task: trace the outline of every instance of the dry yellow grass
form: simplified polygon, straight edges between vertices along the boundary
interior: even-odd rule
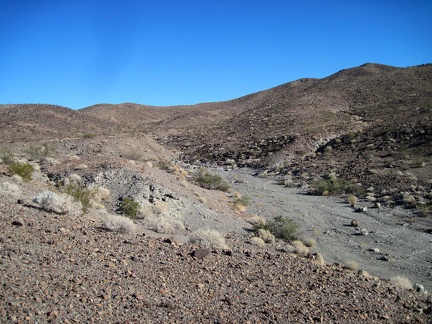
[[[347,261],[343,267],[344,269],[352,271],[356,271],[357,270],[359,266],[357,262],[353,261]]]

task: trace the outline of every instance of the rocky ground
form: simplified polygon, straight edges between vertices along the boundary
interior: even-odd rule
[[[55,157],[38,162],[42,169],[33,173],[33,180],[26,182],[10,174],[5,164],[0,164],[1,201],[0,205],[1,237],[1,262],[0,321],[6,323],[45,322],[68,323],[139,323],[176,323],[191,322],[214,323],[323,322],[357,323],[410,322],[426,323],[431,320],[431,301],[429,296],[382,279],[371,270],[371,276],[344,268],[342,260],[334,264],[326,249],[326,237],[342,237],[335,234],[317,235],[318,244],[307,253],[301,254],[292,253],[289,245],[281,240],[261,247],[250,243],[253,235],[248,219],[253,211],[269,217],[263,210],[272,211],[280,197],[275,195],[273,203],[267,200],[269,182],[246,174],[237,174],[229,180],[234,188],[251,196],[250,211],[239,211],[232,206],[232,194],[201,188],[192,183],[184,169],[164,166],[162,158],[170,156],[148,138],[145,146],[140,139],[124,141],[121,137],[108,141],[69,139],[55,144]],[[55,185],[67,179],[109,189],[109,197],[103,197],[84,214],[75,202],[64,203],[61,210],[39,203],[32,198],[47,190],[55,191],[59,197],[64,197]],[[142,206],[143,218],[132,220],[115,213],[119,198],[127,194],[135,198]],[[142,147],[155,147],[126,158],[125,154],[135,144]],[[319,250],[326,256],[326,264],[319,263],[316,254]],[[335,221],[341,231],[345,219],[336,216]],[[303,233],[311,230],[300,223]],[[261,205],[255,204],[262,193]],[[314,204],[321,204],[324,200],[318,198]],[[323,211],[330,209],[330,205],[322,207]],[[104,159],[108,151],[112,156]],[[244,180],[233,181],[237,176]]]

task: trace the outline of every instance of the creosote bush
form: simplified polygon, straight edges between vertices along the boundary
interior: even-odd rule
[[[225,192],[229,190],[229,186],[219,175],[215,175],[210,173],[204,169],[200,169],[198,173],[196,174],[194,179],[197,184],[203,188],[213,190],[218,190],[223,191]]]
[[[327,195],[340,194],[346,193],[352,191],[352,184],[348,181],[344,179],[332,176],[326,179],[321,179],[316,181],[311,184],[311,194],[327,196]]]
[[[297,225],[294,221],[287,217],[283,216],[278,216],[273,220],[269,221],[266,223],[259,222],[254,224],[253,227],[254,231],[258,233],[260,229],[268,230],[271,233],[277,238],[281,239],[287,242],[290,242],[296,239],[296,233],[298,229]]]
[[[35,169],[34,168],[31,164],[27,163],[12,162],[9,166],[9,170],[12,174],[16,174],[20,176],[24,181],[28,181],[32,180],[32,173],[33,173]]]
[[[121,200],[119,206],[118,211],[123,214],[131,218],[138,218],[140,214],[140,207],[139,203],[134,200],[134,199],[126,197]]]
[[[76,202],[80,202],[82,207],[82,211],[85,215],[92,204],[92,200],[96,195],[97,194],[96,190],[86,188],[84,185],[77,183],[74,183],[74,182],[64,187],[64,191],[69,195],[73,197],[73,198]]]

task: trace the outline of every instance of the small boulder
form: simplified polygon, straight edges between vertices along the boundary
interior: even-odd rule
[[[353,219],[351,222],[351,226],[354,227],[359,227],[359,223],[357,219]]]
[[[201,260],[203,259],[210,254],[210,250],[206,248],[200,248],[196,250],[194,250],[191,254],[191,256],[199,260]]]

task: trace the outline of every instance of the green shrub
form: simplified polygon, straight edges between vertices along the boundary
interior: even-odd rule
[[[348,192],[352,192],[352,184],[348,181],[341,178],[331,177],[327,179],[321,179],[316,181],[311,184],[311,194],[319,195],[323,195],[342,194]]]
[[[34,167],[28,163],[24,163],[12,162],[9,166],[9,170],[12,174],[16,174],[20,176],[23,180],[28,181],[32,180],[32,174],[34,170]]]
[[[432,204],[428,204],[424,205],[421,205],[418,209],[419,216],[422,217],[426,218],[427,217],[431,218],[432,216]]]
[[[134,199],[130,198],[123,198],[120,203],[119,206],[118,211],[123,214],[129,217],[130,218],[138,218],[140,214],[140,206],[138,202],[134,201]]]
[[[294,221],[287,217],[283,216],[277,216],[275,219],[264,224],[262,222],[254,224],[253,230],[258,233],[260,229],[268,230],[277,238],[281,239],[287,242],[290,242],[296,239],[296,233],[298,229],[297,225]]]
[[[195,180],[197,184],[203,188],[213,190],[218,190],[225,191],[225,192],[229,190],[229,185],[218,175],[216,175],[212,174],[205,170],[200,170],[196,176],[195,175]]]
[[[97,193],[95,190],[89,189],[84,186],[84,185],[76,183],[71,183],[65,187],[65,192],[74,198],[75,201],[77,201],[81,202],[82,208],[82,213],[86,213],[91,206],[92,200],[96,195]]]
[[[239,204],[244,206],[248,206],[250,203],[250,197],[246,196],[242,196],[244,197],[235,198],[234,203],[235,204]]]

